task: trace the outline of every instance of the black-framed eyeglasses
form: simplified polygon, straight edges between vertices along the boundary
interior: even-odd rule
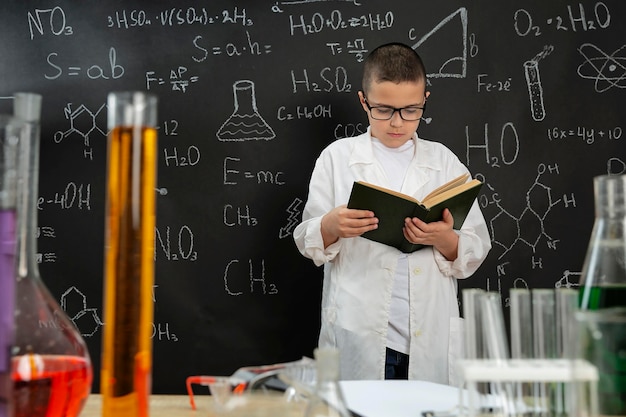
[[[409,106],[401,108],[396,108],[388,106],[371,106],[368,102],[366,98],[364,98],[364,102],[370,112],[371,117],[376,120],[390,120],[396,111],[397,111],[402,119],[406,121],[417,121],[423,116],[425,109],[425,102],[422,107],[418,106]]]

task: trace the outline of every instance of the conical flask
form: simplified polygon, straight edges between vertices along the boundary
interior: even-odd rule
[[[6,115],[0,115],[0,417],[13,417],[12,397],[11,360],[11,350],[14,343],[15,265],[16,242],[17,166],[17,158],[20,130],[20,124],[13,118]]]
[[[339,351],[335,348],[317,348],[314,353],[316,361],[316,385],[314,393],[311,397],[305,411],[304,417],[350,417],[351,415],[347,408],[339,382]]]
[[[102,415],[106,417],[146,417],[148,413],[148,398],[151,391],[152,361],[152,340],[154,265],[156,206],[157,136],[156,130],[157,106],[157,96],[140,92],[116,92],[108,94],[108,126],[106,218],[105,233],[104,308],[105,326],[102,346],[101,391],[103,398]]]
[[[579,294],[580,310],[596,310],[599,314],[603,310],[610,315],[613,308],[626,307],[626,175],[606,175],[594,177],[595,219],[582,271]],[[626,324],[619,330],[621,339],[612,341],[613,351],[605,350],[594,363],[598,368],[599,378],[598,391],[602,415],[626,415]],[[589,322],[586,326],[593,326],[593,333],[599,340],[603,335],[595,323]]]
[[[15,94],[14,115],[23,122],[22,133],[20,137],[18,171],[16,291],[15,323],[16,327],[15,346],[12,353],[13,398],[16,417],[77,417],[90,393],[93,375],[91,360],[85,343],[77,329],[49,292],[40,277],[36,256],[37,243],[36,238],[37,217],[36,204],[38,193],[40,122],[41,96],[29,93]]]

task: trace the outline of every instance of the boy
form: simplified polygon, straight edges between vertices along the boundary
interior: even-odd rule
[[[431,246],[406,255],[394,248],[358,236],[377,227],[376,212],[345,208],[354,181],[362,180],[421,198],[438,186],[469,171],[445,145],[419,138],[416,133],[429,94],[426,90],[426,71],[419,55],[407,45],[393,43],[380,46],[371,52],[365,61],[362,88],[357,94],[369,121],[368,131],[359,136],[337,140],[321,152],[313,171],[302,223],[294,230],[294,240],[301,253],[319,265],[325,264],[322,300],[322,323],[318,345],[340,348],[340,379],[418,379],[456,386],[455,360],[463,354],[462,321],[459,317],[457,278],[468,278],[482,263],[491,247],[490,238],[482,213],[475,201],[460,231],[453,230],[453,216],[445,209],[442,221],[427,224],[416,218],[406,219],[403,231],[407,241]]]

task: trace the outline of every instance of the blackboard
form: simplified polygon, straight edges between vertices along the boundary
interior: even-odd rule
[[[318,153],[333,140],[365,131],[368,120],[358,104],[362,61],[369,50],[384,42],[399,41],[412,45],[423,57],[429,74],[429,107],[419,132],[422,137],[446,143],[486,185],[478,198],[492,234],[493,249],[483,267],[460,286],[500,291],[506,306],[509,288],[577,286],[593,219],[593,176],[626,171],[624,109],[626,102],[626,3],[620,0],[551,2],[350,0],[208,1],[3,1],[0,10],[0,112],[9,112],[14,92],[27,91],[43,94],[38,233],[39,267],[45,283],[81,331],[90,348],[96,374],[93,391],[98,391],[102,312],[102,278],[106,145],[106,96],[109,91],[146,90],[159,96],[159,154],[155,299],[153,392],[183,393],[185,376],[197,374],[228,375],[239,367],[287,361],[311,355],[317,339],[322,271],[298,253],[291,236],[306,199],[309,176]],[[256,129],[236,129],[232,117],[246,115],[255,120]]]

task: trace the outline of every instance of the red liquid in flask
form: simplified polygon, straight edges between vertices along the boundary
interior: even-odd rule
[[[93,376],[90,364],[84,357],[56,355],[37,355],[33,354],[14,357],[12,364],[12,376],[14,383],[14,405],[15,417],[77,417],[89,395]]]

